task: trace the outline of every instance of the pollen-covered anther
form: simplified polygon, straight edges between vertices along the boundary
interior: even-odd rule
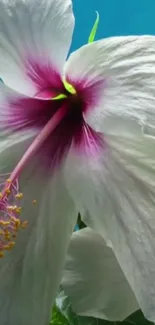
[[[25,220],[25,221],[21,223],[21,228],[26,228],[28,224],[28,221]]]
[[[0,251],[0,258],[4,257],[4,252],[2,251]]]
[[[8,250],[12,249],[15,245],[15,242],[14,241],[10,241],[7,245],[4,245],[4,250]]]
[[[5,226],[3,227],[10,225],[10,221],[6,221],[0,220],[0,226]]]
[[[17,207],[17,205],[11,206],[12,205],[8,205],[7,208],[8,211],[13,211],[11,212],[16,211]]]
[[[5,191],[6,194],[10,194],[11,192],[10,188],[6,188]]]
[[[22,209],[22,207],[19,207],[16,205],[12,206],[7,206],[7,209],[8,211],[17,212],[15,213],[20,214]]]
[[[23,193],[18,193],[14,196],[18,199],[22,199],[23,197]]]
[[[15,212],[18,214],[20,214],[22,209],[22,207],[16,207]]]
[[[28,223],[26,220],[24,221],[21,220],[21,216],[22,208],[19,204],[19,199],[23,199],[23,193],[19,192],[18,187],[19,189],[18,182],[18,181],[13,182],[9,179],[7,179],[5,183],[5,185],[3,181],[3,186],[1,191],[0,194],[0,258],[2,258],[5,254],[4,252],[12,249],[15,245],[15,240],[21,228],[26,228]]]
[[[6,181],[7,183],[11,183],[12,182],[11,179],[8,178]]]

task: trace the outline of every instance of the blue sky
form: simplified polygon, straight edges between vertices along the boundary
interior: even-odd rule
[[[90,31],[96,17],[95,13],[96,9],[100,15],[100,23],[97,35],[97,39],[110,36],[122,35],[141,34],[155,34],[155,0],[90,0],[73,0],[74,11],[76,18],[76,25],[73,42],[72,49],[73,50],[77,48],[86,42]]]

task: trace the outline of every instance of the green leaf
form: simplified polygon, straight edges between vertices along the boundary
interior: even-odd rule
[[[97,17],[94,24],[89,37],[88,39],[88,43],[92,43],[94,41],[98,27],[99,23],[99,13],[97,12],[96,11]]]
[[[70,301],[68,296],[66,296],[62,288],[60,288],[60,290],[57,296],[56,301],[56,305],[59,310],[65,317],[68,321],[69,325],[98,325],[97,322],[98,320],[96,319],[85,317],[80,316],[76,315],[76,314],[72,309]],[[95,324],[94,322],[95,319]]]
[[[52,318],[50,324],[51,325],[69,325],[67,318],[64,316],[57,306],[54,306],[53,309],[52,314]]]
[[[155,324],[147,320],[146,319],[141,311],[140,310],[136,312],[129,317],[124,321],[120,323],[121,322],[117,322],[116,325],[151,325]]]
[[[79,229],[82,229],[87,227],[82,220],[81,217],[80,212],[78,215],[77,225],[78,224]]]
[[[80,316],[76,315],[72,309],[70,301],[68,296],[66,296],[62,288],[60,288],[60,290],[57,296],[56,300],[56,304],[53,310],[51,325],[153,325],[153,323],[146,320],[140,310],[136,312],[132,315],[122,322],[111,322],[104,320],[88,317]]]

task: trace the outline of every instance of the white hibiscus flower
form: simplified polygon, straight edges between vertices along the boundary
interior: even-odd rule
[[[71,0],[0,0],[0,75],[5,83],[0,85],[0,168],[1,172],[0,215],[0,300],[0,325],[48,325],[51,309],[62,275],[67,249],[76,220],[77,211],[84,213],[87,225],[99,233],[109,242],[114,253],[123,277],[129,283],[128,288],[134,292],[135,300],[149,319],[155,320],[155,143],[155,37],[150,36],[140,37],[122,37],[106,39],[86,45],[72,54],[66,62],[67,55],[71,41],[74,24]]]

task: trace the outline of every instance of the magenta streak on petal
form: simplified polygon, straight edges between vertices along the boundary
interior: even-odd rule
[[[40,62],[39,61],[32,58],[28,58],[26,61],[26,67],[25,65],[26,73],[26,74],[30,80],[34,83],[37,89],[36,96],[36,97],[49,99],[57,95],[63,91],[64,87],[62,81],[59,74],[56,70],[48,60],[44,58],[44,61]]]
[[[75,88],[80,98],[81,97],[83,100],[83,112],[86,113],[93,109],[95,109],[100,103],[101,98],[103,98],[105,87],[106,89],[107,80],[103,79],[104,78],[97,79],[93,79],[93,81],[88,79],[74,80],[68,76],[66,76],[66,80]]]
[[[22,98],[10,98],[8,105],[9,106],[8,111],[9,112],[6,116],[6,118],[3,122],[4,126],[9,128],[13,131],[16,131],[33,128],[38,129],[42,128],[51,118],[59,108],[60,107],[62,102],[61,101],[43,100],[45,99],[32,98],[24,97],[26,98],[20,97]]]

